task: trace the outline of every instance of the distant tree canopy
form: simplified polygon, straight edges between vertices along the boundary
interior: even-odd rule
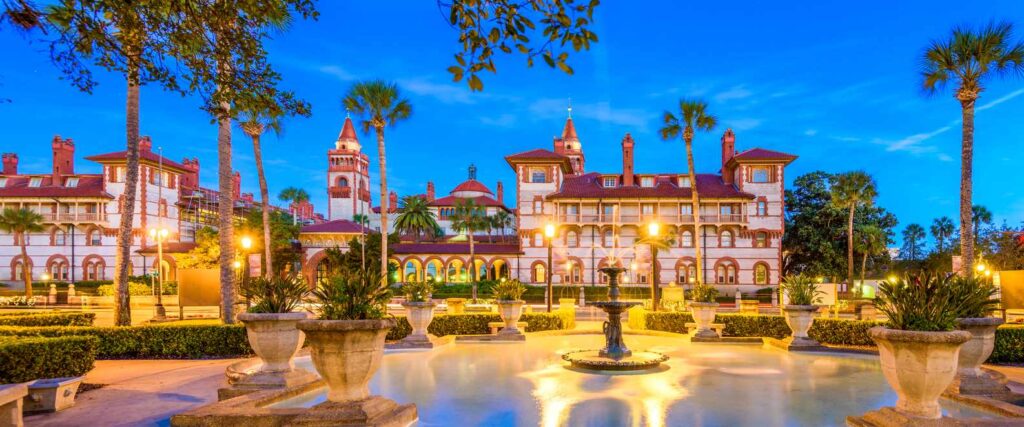
[[[193,269],[211,269],[217,267],[220,254],[219,238],[215,229],[208,227],[202,227],[195,232],[195,242],[197,246],[188,252],[187,256],[181,258],[178,264],[180,268]]]
[[[785,192],[786,214],[785,218],[786,230],[783,240],[783,274],[801,273],[832,278],[841,278],[847,274],[846,233],[848,211],[836,207],[832,202],[830,183],[835,175],[822,171],[814,171],[796,178],[793,187]],[[897,219],[893,214],[878,206],[864,206],[855,211],[854,222],[855,227],[873,226],[883,231],[886,246],[892,243],[893,229],[897,224]],[[869,270],[877,274],[889,261],[888,251],[868,256]]]
[[[301,260],[300,254],[293,248],[293,241],[297,239],[300,227],[294,223],[290,214],[277,210],[271,210],[270,215],[271,246],[273,261],[274,273],[279,274],[286,271],[288,267],[293,265]],[[247,236],[252,238],[253,246],[248,253],[262,253],[264,247],[262,225],[262,210],[253,208],[245,217],[236,230],[236,236]],[[261,255],[261,259],[266,257]]]

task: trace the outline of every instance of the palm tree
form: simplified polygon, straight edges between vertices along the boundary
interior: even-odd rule
[[[692,207],[694,214],[694,226],[698,233],[697,240],[701,234],[699,198],[694,163],[692,143],[695,131],[711,132],[717,124],[717,118],[707,113],[707,103],[702,100],[694,99],[680,99],[679,104],[679,118],[669,111],[665,111],[663,115],[664,125],[659,131],[661,138],[667,141],[681,136],[685,144],[691,193]],[[702,250],[700,245],[694,245],[696,265],[702,265]],[[697,284],[703,283],[704,272],[703,268],[698,267],[701,271],[696,280]]]
[[[482,206],[476,204],[473,199],[459,199],[456,203],[453,214],[449,217],[454,230],[467,234],[469,243],[470,258],[469,259],[469,268],[471,269],[472,291],[472,297],[475,304],[477,297],[477,291],[478,271],[475,264],[475,253],[474,236],[476,232],[484,229],[487,216]]]
[[[287,187],[280,192],[278,196],[279,199],[290,204],[297,204],[309,201],[310,197],[306,190],[294,187]],[[293,224],[297,222],[297,212],[293,210],[292,212],[293,220]]]
[[[30,265],[26,247],[29,233],[41,232],[44,229],[42,224],[43,218],[42,216],[29,209],[25,208],[16,209],[12,208],[6,208],[0,215],[0,231],[12,234],[16,239],[20,247],[21,253],[22,273],[25,286],[26,297],[29,298],[33,297],[32,288]]]
[[[360,227],[361,270],[364,272],[366,271],[365,259],[366,233],[366,229],[369,225],[369,217],[365,214],[357,213],[353,215],[353,222],[357,223]]]
[[[277,114],[246,111],[243,115],[241,128],[252,140],[261,198],[262,223],[265,263],[264,275],[269,277],[273,269],[271,240],[269,193],[263,166],[261,148],[261,136],[268,129],[280,135],[281,123]]]
[[[953,222],[950,218],[944,216],[934,220],[930,228],[930,231],[936,241],[937,249],[939,253],[943,253],[945,248],[946,241],[951,237],[955,230]]]
[[[653,311],[657,311],[660,304],[660,291],[659,287],[660,275],[660,268],[658,262],[658,254],[660,250],[669,250],[674,246],[675,242],[671,235],[666,236],[658,234],[654,235],[646,233],[643,238],[637,240],[635,244],[642,245],[649,245],[651,253],[652,272],[651,291],[652,307]]]
[[[973,205],[971,209],[972,211],[972,222],[975,247],[979,245],[980,238],[979,236],[982,225],[990,225],[992,222],[992,213],[985,206],[979,205]]]
[[[901,255],[904,259],[908,259],[915,262],[919,257],[918,251],[921,246],[920,240],[925,239],[925,231],[923,227],[917,224],[909,224],[902,233],[902,237],[904,242],[903,250],[901,250]]]
[[[382,237],[381,242],[381,273],[382,277],[388,277],[388,219],[387,215],[389,210],[384,129],[410,117],[412,113],[412,108],[410,102],[402,97],[396,84],[378,80],[355,83],[343,99],[343,106],[354,114],[364,117],[360,122],[364,133],[369,133],[370,129],[375,130],[378,146],[378,156],[380,172],[381,228]]]
[[[885,230],[875,225],[865,225],[858,227],[859,238],[856,243],[856,248],[862,255],[862,267],[860,277],[862,286],[865,282],[866,274],[866,266],[868,257],[884,253],[887,249],[888,238],[886,234]],[[858,291],[862,290],[862,287],[858,287]]]
[[[1019,75],[1024,72],[1024,43],[1012,40],[1013,27],[1009,22],[993,23],[976,30],[964,27],[955,27],[947,40],[933,40],[923,55],[922,84],[924,90],[931,94],[939,92],[951,81],[957,85],[954,95],[961,105],[962,116],[961,178],[960,187],[960,240],[963,272],[973,271],[975,259],[974,248],[975,242],[972,215],[973,157],[975,104],[984,88],[983,81],[990,76]]]
[[[854,248],[854,217],[856,209],[861,206],[870,206],[877,195],[876,185],[870,175],[862,171],[854,171],[838,174],[833,176],[830,183],[831,203],[836,209],[844,209],[848,211],[847,235],[848,260],[847,283],[852,284],[854,276],[853,258]]]
[[[510,228],[514,225],[515,218],[505,210],[499,209],[497,213],[491,217],[494,223],[494,226],[500,230],[503,241],[506,236],[506,230]]]
[[[436,221],[435,213],[431,210],[427,201],[424,197],[417,195],[405,196],[400,202],[401,208],[401,212],[397,217],[395,221],[395,228],[397,232],[414,234],[416,243],[421,242],[421,238],[425,234],[433,237],[438,225]]]

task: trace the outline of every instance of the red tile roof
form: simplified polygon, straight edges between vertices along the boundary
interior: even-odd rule
[[[483,196],[468,198],[461,198],[454,196],[445,196],[447,197],[438,198],[428,204],[431,206],[441,206],[445,207],[456,206],[458,200],[473,200],[477,205],[487,207],[498,207],[507,208],[499,201],[491,197]]]
[[[536,149],[511,155],[505,157],[506,161],[515,169],[515,163],[558,163],[562,168],[565,173],[572,173],[572,167],[568,157],[545,149]]]
[[[0,197],[92,197],[112,199],[114,197],[105,191],[102,175],[96,174],[70,175],[80,179],[76,187],[65,187],[61,181],[55,186],[51,175],[0,175],[1,178],[6,178],[6,184],[0,188]],[[39,187],[29,187],[28,185],[32,177],[37,177],[41,179]]]
[[[339,139],[350,139],[357,140],[357,136],[353,126],[352,121],[349,117],[346,117],[344,124],[343,123],[343,128],[339,136]]]
[[[392,253],[397,254],[469,254],[469,243],[401,243],[389,246]],[[518,244],[475,244],[474,249],[475,255],[512,255],[521,254],[522,252]]]
[[[691,198],[691,190],[687,187],[678,187],[677,180],[678,174],[657,174],[657,179],[654,187],[626,186],[619,186],[612,188],[602,187],[601,180],[603,174],[597,173],[590,173],[579,176],[566,176],[559,191],[548,196],[549,199],[570,198]],[[696,174],[699,197],[706,198],[740,198],[753,199],[755,195],[740,191],[734,185],[724,183],[720,175],[710,174]],[[640,174],[634,182],[640,183],[639,176],[644,176],[648,174]]]
[[[476,180],[470,179],[458,185],[450,194],[452,193],[464,191],[483,192],[481,193],[493,194],[493,192],[483,184]]]
[[[790,161],[795,160],[797,156],[781,152],[757,148],[753,148],[734,155],[732,159],[739,161],[775,160],[786,160]]]
[[[105,153],[86,157],[86,159],[100,163],[115,161],[122,161],[126,160],[126,151],[116,151],[118,152]],[[147,161],[156,164],[160,163],[161,156],[150,151],[140,149],[140,161]],[[183,171],[190,171],[184,165],[164,157],[161,164],[165,167],[176,169]]]
[[[301,228],[300,233],[360,233],[362,228],[360,225],[350,220],[340,219],[306,226]],[[370,228],[365,228],[365,231],[370,232]]]

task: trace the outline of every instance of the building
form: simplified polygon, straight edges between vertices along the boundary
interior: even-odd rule
[[[434,184],[428,181],[425,196],[445,233],[443,237],[419,244],[404,236],[401,243],[392,246],[389,256],[405,280],[468,281],[469,251],[467,237],[456,232],[447,218],[459,199],[471,198],[487,207],[490,216],[502,210],[515,216],[515,239],[477,235],[475,267],[481,278],[513,277],[530,284],[544,284],[549,268],[555,284],[592,285],[607,281],[598,269],[611,263],[629,269],[625,279],[629,285],[650,284],[653,265],[649,245],[637,244],[641,231],[656,221],[663,235],[671,239],[671,247],[658,253],[659,282],[664,285],[691,283],[699,277],[729,295],[739,289],[746,292],[779,284],[784,226],[784,171],[797,156],[759,148],[736,151],[736,135],[729,129],[721,137],[721,169],[716,174],[698,173],[693,184],[686,172],[636,172],[633,153],[638,144],[628,133],[621,140],[622,170],[599,172],[586,170],[584,149],[571,116],[550,150],[541,148],[505,157],[515,175],[515,206],[505,207],[502,184],[498,182],[496,194],[475,179],[475,168],[471,166],[468,179],[442,198],[434,198]],[[312,279],[319,263],[323,262],[322,250],[332,228],[319,226],[303,229],[300,238],[306,248],[306,270]],[[360,229],[347,218],[332,215],[339,239]],[[400,212],[397,193],[389,196],[389,229]],[[550,240],[553,262],[547,265],[548,241],[542,231],[549,224],[555,226],[556,236]],[[371,228],[380,229],[380,207],[370,215]],[[698,266],[695,259],[695,246],[702,246],[705,260]],[[699,206],[693,207],[690,194],[695,185],[700,199]],[[347,152],[344,158],[366,158],[361,153]],[[348,147],[360,147],[352,131]]]

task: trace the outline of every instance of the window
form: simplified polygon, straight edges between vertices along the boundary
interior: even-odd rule
[[[68,177],[65,182],[65,186],[70,188],[74,188],[78,186],[79,178],[77,177]]]
[[[542,214],[543,212],[543,201],[541,200],[534,200],[533,207],[533,213],[536,214]]]
[[[767,202],[765,201],[758,201],[756,207],[756,211],[758,216],[767,216]]]
[[[158,208],[158,216],[162,217],[166,217],[168,214],[168,204],[166,199],[162,199],[159,201]]]
[[[690,177],[688,176],[682,176],[678,178],[678,186],[681,188],[689,188],[691,185]]]
[[[648,277],[646,273],[642,272],[638,272],[636,275],[636,283],[644,284],[648,283]]]
[[[54,234],[54,245],[57,246],[64,246],[66,243],[66,233],[60,230],[56,230]]]
[[[614,234],[611,229],[607,229],[602,233],[603,241],[603,246],[608,247],[613,247],[615,242],[614,241]]]
[[[537,247],[541,247],[544,246],[543,237],[541,233],[540,232],[536,232],[535,234],[534,232],[533,246]]]
[[[686,264],[681,267],[678,271],[678,284],[695,283],[696,273],[696,266],[693,264]]]
[[[755,284],[760,285],[764,285],[768,284],[768,267],[764,264],[756,264],[754,272],[754,278]]]
[[[767,233],[763,232],[758,232],[755,234],[754,245],[755,248],[764,248],[768,247],[768,240]]]
[[[341,187],[348,187],[349,185],[347,178],[343,177],[338,177],[336,186]]]
[[[723,215],[731,215],[733,212],[733,206],[731,205],[721,205],[720,208],[720,214]]]
[[[530,182],[535,183],[543,183],[548,182],[547,177],[547,171],[543,168],[532,168],[530,171]]]
[[[693,247],[694,245],[693,234],[689,231],[684,231],[681,236],[681,247]]]
[[[544,264],[539,263],[534,265],[533,272],[533,283],[546,283],[547,278],[546,273],[546,269]]]
[[[725,263],[717,266],[716,269],[716,282],[724,284],[725,283],[736,283],[736,268],[734,264],[730,263]]]
[[[603,216],[605,221],[609,221],[614,219],[615,211],[615,205],[603,205],[602,208]]]
[[[642,204],[641,207],[641,213],[644,215],[653,215],[655,212],[655,205],[653,204]]]
[[[567,205],[566,208],[566,214],[573,215],[577,215],[579,212],[579,206],[577,205]]]
[[[13,265],[14,280],[18,281],[20,280],[24,280],[24,266],[22,261],[18,259]],[[29,266],[29,274],[31,278],[31,266]]]
[[[578,247],[578,234],[574,231],[569,231],[566,235],[565,243],[567,247]]]
[[[49,271],[50,276],[52,280],[57,281],[64,281],[68,280],[69,274],[68,267],[68,263],[62,260],[55,260],[51,265]]]
[[[6,177],[0,177],[0,188],[4,187],[6,185],[7,179]]]
[[[104,266],[101,260],[92,260],[86,262],[84,270],[85,272],[85,280],[104,280],[105,278]],[[319,265],[318,267],[318,275],[319,273]]]
[[[686,221],[692,220],[693,212],[693,208],[692,204],[681,204],[679,207],[679,214],[684,217],[683,220]]]
[[[32,179],[31,177],[28,187],[30,187],[35,188],[40,187],[42,178],[38,177],[33,177]]]
[[[721,233],[720,240],[720,247],[733,247],[734,243],[733,238],[733,232],[726,230]]]
[[[110,168],[110,182],[124,182],[125,178],[125,168],[120,166]]]
[[[603,180],[603,186],[607,188],[613,188],[617,186],[618,178],[616,177],[604,177]]]
[[[655,178],[653,177],[641,177],[641,187],[654,187],[655,182]]]
[[[100,230],[94,229],[87,233],[87,245],[96,246],[101,246],[101,235]]]
[[[758,183],[765,183],[769,182],[770,175],[770,171],[769,167],[763,166],[757,167],[752,167],[751,178],[751,182]]]

